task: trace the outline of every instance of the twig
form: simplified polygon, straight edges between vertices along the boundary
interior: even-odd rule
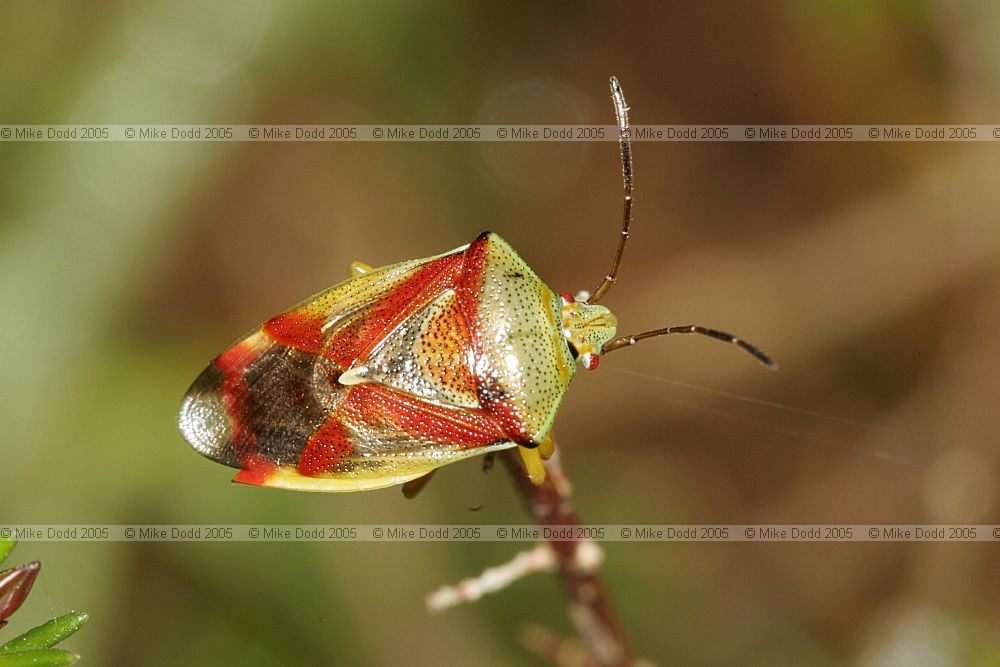
[[[526,649],[551,663],[557,667],[600,667],[590,653],[575,641],[561,637],[546,627],[534,624],[524,626],[519,638],[521,643]]]
[[[603,558],[603,552],[597,544],[588,540],[554,540],[547,543],[557,562],[557,571],[568,601],[568,611],[581,642],[600,667],[625,667],[633,663],[623,634],[606,593],[599,572],[599,566]],[[545,481],[539,485],[533,484],[526,474],[516,449],[503,451],[501,455],[522,497],[526,508],[539,525],[579,526],[580,522],[570,500],[571,487],[561,468],[558,452],[545,463],[547,473]]]
[[[502,565],[484,570],[479,576],[464,580],[453,586],[444,586],[426,597],[426,608],[432,612],[439,612],[464,602],[472,602],[487,594],[502,590],[518,579],[536,572],[556,570],[557,562],[552,550],[547,543],[540,543],[531,550],[519,553],[514,559]]]
[[[485,570],[478,576],[441,588],[426,597],[426,606],[430,612],[439,612],[461,603],[474,601],[485,595],[505,588],[515,581],[534,572],[557,571],[568,600],[568,612],[581,642],[558,639],[550,632],[534,625],[522,638],[528,649],[549,659],[558,667],[633,667],[646,662],[633,662],[623,635],[605,591],[599,572],[604,552],[597,543],[587,539],[553,539],[540,543],[530,550],[520,553],[507,563]],[[540,526],[576,527],[581,525],[570,500],[571,485],[563,473],[557,452],[545,463],[546,479],[540,486],[533,483],[525,471],[516,449],[503,451],[501,455],[521,495],[526,508]]]

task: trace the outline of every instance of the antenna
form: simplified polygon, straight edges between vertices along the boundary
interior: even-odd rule
[[[625,101],[621,87],[616,77],[611,77],[610,84],[614,108],[620,131],[620,145],[624,190],[624,204],[622,229],[613,265],[610,272],[604,278],[599,286],[585,302],[595,304],[603,298],[617,278],[632,219],[631,211],[633,186],[632,173],[632,162],[628,113],[629,109]],[[740,338],[721,331],[698,325],[683,325],[667,327],[613,339],[602,345],[601,354],[607,354],[620,348],[631,346],[643,339],[673,334],[694,334],[703,335],[736,345],[759,361],[762,365],[773,370],[779,366],[772,358],[750,343]]]
[[[643,339],[665,335],[676,334],[696,334],[703,335],[736,345],[755,358],[763,365],[769,369],[774,370],[778,368],[777,362],[752,344],[742,339],[727,333],[698,325],[685,325],[681,326],[669,326],[664,328],[616,338],[604,344],[601,351],[602,356],[620,348],[633,345]]]
[[[610,82],[613,103],[620,134],[619,138],[624,186],[624,201],[623,224],[615,258],[611,270],[604,278],[599,286],[586,301],[590,305],[600,301],[605,295],[617,278],[625,246],[629,236],[629,230],[632,218],[631,214],[633,185],[632,178],[632,164],[628,113],[629,109],[625,101],[621,87],[616,77],[611,77]]]

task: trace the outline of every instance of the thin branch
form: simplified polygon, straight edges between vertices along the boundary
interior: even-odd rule
[[[549,629],[540,625],[532,624],[526,626],[522,631],[519,638],[521,644],[529,651],[551,663],[556,667],[600,667],[592,656],[579,642],[561,637]]]
[[[440,612],[462,603],[475,601],[484,595],[504,589],[515,581],[535,572],[550,572],[556,570],[557,562],[549,544],[541,543],[530,550],[520,553],[508,563],[484,570],[479,576],[464,580],[453,586],[444,586],[427,596],[425,604],[430,612]]]
[[[625,667],[633,664],[631,655],[599,574],[599,567],[603,557],[603,550],[591,540],[556,540],[546,543],[557,561],[557,571],[567,598],[569,615],[583,645],[600,667]],[[547,473],[545,481],[539,485],[532,483],[525,471],[516,449],[502,451],[501,456],[509,471],[528,511],[539,525],[581,526],[570,499],[571,487],[561,468],[558,452],[545,463]]]
[[[562,583],[568,604],[568,614],[577,631],[580,641],[562,640],[540,626],[534,626],[522,636],[523,643],[532,651],[549,659],[558,667],[634,667],[649,663],[633,661],[598,572],[604,556],[601,546],[589,539],[559,539],[545,541],[518,555],[505,564],[484,570],[480,575],[439,589],[427,596],[425,604],[430,612],[439,612],[462,603],[476,601],[484,595],[502,590],[517,580],[535,572],[556,571]],[[546,477],[542,484],[536,485],[529,479],[516,450],[505,450],[501,455],[517,487],[526,508],[540,526],[576,527],[581,525],[570,500],[571,486],[561,467],[558,451],[545,463]]]

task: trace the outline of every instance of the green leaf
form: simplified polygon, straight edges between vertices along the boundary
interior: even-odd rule
[[[88,621],[88,614],[81,612],[72,612],[63,616],[51,620],[37,627],[32,629],[0,646],[0,657],[7,654],[50,648],[62,641],[80,629]]]
[[[5,559],[13,550],[17,543],[15,539],[11,538],[0,538],[0,564],[2,564]]]
[[[27,651],[0,655],[0,667],[59,667],[73,664],[79,659],[78,655],[70,651],[50,649]]]

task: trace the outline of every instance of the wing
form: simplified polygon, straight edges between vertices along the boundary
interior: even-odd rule
[[[496,420],[479,406],[469,350],[470,332],[454,291],[464,270],[465,248],[444,255],[380,268],[341,283],[272,319],[217,357],[188,390],[178,419],[184,435],[194,448],[211,459],[242,470],[234,480],[257,485],[320,491],[354,491],[400,484],[462,458],[515,446]]]

